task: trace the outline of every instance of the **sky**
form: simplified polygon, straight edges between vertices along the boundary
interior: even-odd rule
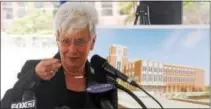
[[[169,64],[176,64],[188,66],[201,68],[205,70],[205,85],[209,85],[210,81],[209,75],[210,65],[209,61],[210,59],[210,48],[209,28],[193,28],[155,28],[154,29],[150,28],[149,29],[145,28],[98,28],[97,33],[97,38],[94,50],[90,54],[90,58],[93,54],[97,54],[107,58],[109,50],[109,45],[113,44],[117,44],[122,45],[127,47],[128,51],[128,58],[132,60],[134,59],[153,60],[163,62]]]

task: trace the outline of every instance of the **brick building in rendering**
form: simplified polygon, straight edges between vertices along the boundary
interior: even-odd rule
[[[204,70],[199,68],[183,66],[184,65],[173,65],[156,61],[148,60],[139,60],[129,61],[128,59],[127,52],[127,48],[123,46],[119,45],[111,45],[109,49],[109,54],[108,58],[107,58],[110,64],[124,73],[129,77],[136,81],[139,84],[145,89],[149,91],[158,92],[187,92],[198,91],[203,90],[204,86]],[[120,81],[120,85],[121,84],[128,88],[132,90],[137,90],[133,87],[132,87],[128,84],[121,81]]]

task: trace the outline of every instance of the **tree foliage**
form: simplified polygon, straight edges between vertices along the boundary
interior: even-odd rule
[[[210,86],[206,86],[205,88],[205,92],[210,92]]]
[[[20,35],[29,34],[52,34],[53,26],[53,13],[46,10],[40,9],[30,9],[26,16],[16,19],[13,22],[11,28],[8,29],[7,33],[10,34],[22,34]]]
[[[127,24],[133,22],[133,21],[135,18],[135,14],[137,5],[137,1],[132,1],[134,2],[121,2],[119,3],[119,7],[120,7],[118,11],[120,12],[118,13],[123,13],[127,15],[127,16],[124,20],[124,24]]]

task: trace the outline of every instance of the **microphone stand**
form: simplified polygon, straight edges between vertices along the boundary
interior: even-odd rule
[[[113,109],[115,108],[111,105],[110,101],[104,98],[102,98],[100,102],[101,107],[104,109]]]
[[[139,5],[137,6],[136,15],[134,22],[134,25],[138,25],[137,24],[138,17],[140,21],[139,22],[140,26],[141,24],[148,25],[152,22],[150,22],[149,10],[149,6],[145,4],[144,3],[144,2],[139,1]]]
[[[118,88],[122,90],[127,93],[134,98],[143,109],[147,109],[147,108],[143,102],[132,92],[130,90],[119,84],[118,84],[116,80],[110,77],[108,77],[109,83],[112,83],[113,84]]]
[[[160,104],[158,100],[157,100],[151,95],[141,87],[133,80],[129,78],[125,81],[128,83],[133,86],[138,88],[144,92],[156,102],[161,108],[162,109],[164,109],[162,105],[161,106],[161,102]],[[108,77],[108,81],[109,79],[111,83],[112,81],[112,83],[118,85],[115,87],[119,87],[117,81],[115,80],[116,78],[115,79],[109,76]],[[134,99],[139,101],[136,101],[142,106],[143,106],[143,102],[142,104],[141,100],[137,99],[139,97],[136,96],[135,98],[135,95],[131,95]],[[129,93],[131,92],[127,93],[129,94],[130,93],[130,94],[133,92]],[[122,88],[121,85],[120,88]],[[126,87],[125,89],[127,90]]]
[[[129,90],[121,85],[117,83],[118,84],[115,84],[117,88],[118,88],[124,91],[134,98],[141,106],[143,109],[147,109],[147,108],[143,102],[133,93]]]
[[[141,87],[134,81],[131,81],[131,84],[129,85],[131,85],[138,88],[144,92],[150,97],[157,103],[158,103],[158,105],[162,108],[160,109],[164,109],[162,105],[161,106],[161,102],[160,104],[158,100],[157,100],[151,95]]]

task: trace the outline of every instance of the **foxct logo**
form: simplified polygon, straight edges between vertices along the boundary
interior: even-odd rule
[[[16,103],[11,104],[11,109],[18,109],[31,108],[35,108],[36,106],[35,107],[36,103],[35,100],[32,100],[28,101]]]

